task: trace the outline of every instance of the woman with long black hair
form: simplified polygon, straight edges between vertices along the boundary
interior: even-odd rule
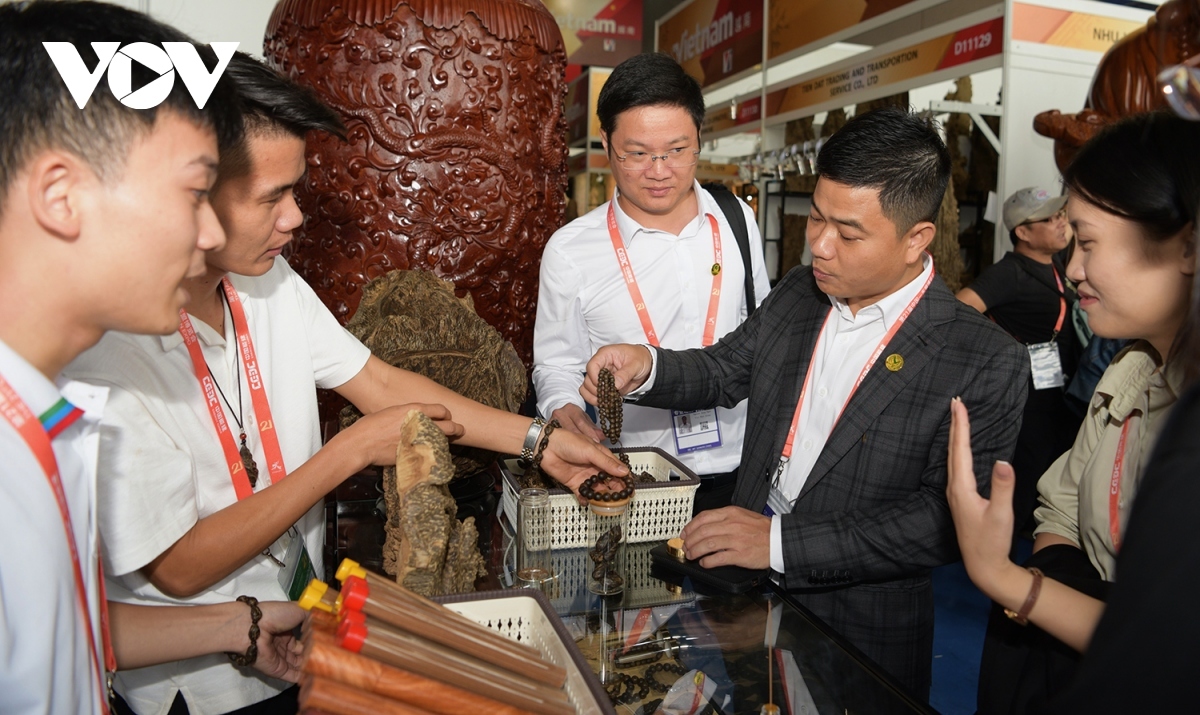
[[[1176,515],[1177,523],[1148,523],[1130,518],[1135,494],[1152,487],[1150,453],[1171,409],[1198,363],[1189,321],[1191,285],[1196,272],[1195,219],[1200,195],[1200,125],[1161,113],[1129,118],[1101,132],[1082,150],[1063,177],[1070,193],[1067,211],[1080,242],[1067,274],[1078,283],[1081,303],[1097,336],[1140,340],[1115,360],[1098,387],[1074,448],[1042,478],[1037,549],[1082,549],[1104,580],[1117,582],[1110,594],[1114,605],[1145,597],[1143,579],[1127,580],[1128,562],[1161,565],[1190,544],[1177,543],[1148,553],[1128,545],[1159,541],[1168,530],[1187,529],[1195,518]],[[1086,651],[1105,609],[1105,603],[1035,569],[1024,569],[1010,561],[1012,466],[998,462],[993,471],[991,501],[980,497],[973,486],[967,407],[957,400],[952,405],[948,495],[964,560],[971,579],[1018,623],[1030,622],[1077,651]],[[1114,677],[1099,691],[1127,693],[1139,690],[1130,674]],[[1103,655],[1085,659],[1084,674],[1093,670]],[[1087,708],[1113,705],[1117,698],[1095,699]],[[1187,431],[1175,420],[1169,433],[1176,439]],[[1172,636],[1188,624],[1168,629]],[[1156,668],[1163,658],[1150,658]]]

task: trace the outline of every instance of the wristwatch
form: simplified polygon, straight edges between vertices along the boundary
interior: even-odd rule
[[[541,434],[543,429],[547,421],[539,417],[535,417],[528,430],[523,443],[520,456],[525,462],[530,462],[533,458],[538,438]]]

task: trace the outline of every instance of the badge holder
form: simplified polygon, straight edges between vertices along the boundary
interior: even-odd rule
[[[722,441],[716,408],[690,411],[671,411],[673,433],[677,454],[684,454],[721,447]]]
[[[278,582],[289,600],[297,601],[304,592],[306,588],[315,577],[315,570],[305,543],[303,534],[293,525],[280,541],[285,541],[283,564],[279,571]]]
[[[1057,343],[1053,341],[1033,344],[1027,345],[1031,363],[1031,376],[1033,380],[1034,390],[1040,390],[1061,387],[1066,384]]]

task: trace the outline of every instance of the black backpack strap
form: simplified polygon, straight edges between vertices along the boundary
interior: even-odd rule
[[[748,230],[740,201],[725,185],[718,183],[708,183],[701,185],[712,197],[721,209],[727,221],[731,227],[738,244],[744,268],[744,288],[748,317],[753,313],[756,307],[753,270],[751,260]]]

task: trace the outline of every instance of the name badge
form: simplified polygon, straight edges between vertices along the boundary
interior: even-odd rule
[[[716,408],[704,410],[686,411],[672,410],[673,430],[677,453],[681,454],[710,449],[721,446],[722,442]]]
[[[767,516],[772,516],[786,514],[791,512],[793,504],[778,488],[773,486],[770,490],[768,497],[768,502],[766,506],[763,510],[763,514]]]
[[[1031,373],[1035,390],[1040,390],[1064,386],[1065,382],[1058,346],[1054,341],[1043,343],[1027,345],[1031,362]]]
[[[306,588],[315,576],[315,570],[305,543],[304,535],[294,526],[277,541],[275,545],[281,545],[284,554],[283,565],[279,570],[278,579],[279,584],[290,600],[297,601]]]

